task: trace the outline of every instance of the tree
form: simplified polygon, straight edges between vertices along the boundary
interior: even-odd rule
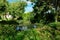
[[[35,4],[33,8],[34,9],[33,13],[34,11],[35,16],[33,20],[33,21],[37,22],[41,22],[42,21],[48,23],[48,22],[52,22],[56,19],[54,18],[55,14],[55,10],[54,5],[53,7],[51,2],[53,1],[49,2],[51,1],[38,0],[35,2],[34,1]]]
[[[3,12],[5,12],[7,8],[8,5],[6,4],[9,3],[5,0],[1,0],[0,3],[0,13]]]
[[[18,1],[20,2],[11,3],[8,8],[8,10],[10,13],[12,15],[18,18],[21,17],[22,17],[22,15],[24,12],[24,7],[26,6],[26,2],[22,2]]]

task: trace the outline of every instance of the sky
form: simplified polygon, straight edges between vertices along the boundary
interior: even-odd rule
[[[35,5],[32,5],[32,2],[24,0],[25,1],[27,2],[27,6],[25,8],[25,13],[32,12],[33,10],[33,8],[31,8]],[[12,2],[16,2],[18,0],[9,0],[7,1],[11,3]]]
[[[32,12],[33,10],[32,6],[33,8],[32,2],[28,1],[27,2],[27,6],[25,8],[25,13],[28,12]]]

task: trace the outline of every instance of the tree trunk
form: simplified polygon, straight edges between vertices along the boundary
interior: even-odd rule
[[[58,22],[58,12],[56,12],[55,21],[56,22]]]

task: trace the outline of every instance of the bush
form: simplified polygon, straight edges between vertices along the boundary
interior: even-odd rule
[[[56,30],[60,30],[60,22],[54,22],[47,25],[55,29]]]
[[[53,40],[52,35],[51,36],[50,32],[46,31],[41,32],[43,31],[38,31],[34,29],[32,30],[30,30],[17,33],[16,38],[16,40]]]
[[[56,29],[56,23],[54,22],[47,25],[54,29]]]
[[[51,26],[49,27],[53,28],[54,32],[53,33],[55,34],[53,34],[55,38],[55,40],[60,40],[60,22],[53,22],[55,23],[51,23],[47,26]]]

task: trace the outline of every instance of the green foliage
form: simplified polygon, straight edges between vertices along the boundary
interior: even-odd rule
[[[55,31],[56,37],[55,38],[56,40],[60,40],[60,31],[58,30]]]
[[[28,20],[33,19],[34,15],[33,13],[26,13],[24,14],[23,15],[23,20]]]
[[[7,8],[8,4],[7,6],[7,1],[5,0],[0,0],[0,13],[5,12]]]
[[[60,22],[52,22],[54,23],[50,23],[49,26],[55,29],[60,30]]]
[[[1,23],[0,29],[1,33],[0,36],[1,34],[6,35],[14,35],[15,29],[15,27],[11,25],[2,25]]]
[[[16,31],[14,25],[0,25],[0,39],[3,40],[3,39],[8,40],[56,40],[54,39],[59,40],[60,40],[59,37],[60,39],[60,33],[59,29],[54,29],[56,28],[52,26],[55,26],[55,25],[55,24],[58,25],[58,26],[56,26],[57,27],[60,25],[57,24],[56,23],[51,23],[48,25],[44,25],[41,27],[35,28],[37,29],[29,29],[25,31]],[[37,24],[36,24],[38,26],[42,26]]]
[[[8,10],[12,15],[21,16],[22,16],[22,13],[24,13],[24,8],[26,5],[26,3],[24,2],[17,2],[15,3],[11,3],[8,8]],[[13,15],[13,13],[14,13],[14,14]]]
[[[18,1],[20,2],[11,3],[7,3],[6,1],[0,1],[2,2],[1,7],[3,6],[5,6],[3,8],[3,10],[6,10],[1,12],[4,12],[2,13],[0,12],[2,15],[0,15],[1,16],[1,20],[9,21],[12,20],[17,20],[15,21],[22,19],[22,16],[25,10],[24,9],[26,5],[26,2],[22,1],[23,2]],[[12,18],[7,18],[6,15],[8,15],[12,16]],[[4,4],[5,5],[3,5],[3,4]],[[5,8],[7,9],[4,9]],[[9,11],[9,14],[8,13]],[[1,8],[1,9],[2,9],[2,8]]]
[[[49,37],[52,36],[49,32],[45,31],[47,32],[41,32],[34,30],[29,30],[24,32],[20,32],[16,35],[18,35],[17,38],[18,36],[17,40],[53,40]],[[21,35],[21,33],[22,33],[22,34]]]
[[[52,22],[54,23],[50,23],[49,26],[54,29],[54,32],[55,40],[60,40],[60,22]]]
[[[48,1],[44,0],[46,1],[40,0],[30,0],[35,3],[34,8],[33,6],[34,11],[33,12],[25,13],[24,12],[25,10],[24,9],[26,6],[26,2],[22,1],[22,0],[17,2],[11,3],[9,3],[5,0],[1,0],[0,5],[0,40],[60,40],[60,22],[53,22],[55,21],[55,17],[58,18],[55,16],[59,16],[55,14],[57,14],[57,10],[55,10],[55,6],[52,6],[50,2],[53,0],[46,0]],[[28,27],[24,30],[16,30],[17,26],[21,28],[22,29],[24,27]],[[7,18],[6,15],[7,15],[10,16],[8,15],[13,16],[11,18]],[[35,28],[32,26],[36,25],[38,27]],[[48,11],[50,12],[47,12]]]
[[[43,1],[39,0],[35,0],[38,2],[35,2],[34,8],[33,6],[34,11],[33,11],[35,15],[33,21],[35,21],[35,23],[38,22],[38,23],[43,21],[44,24],[52,22],[56,21],[55,20],[56,11],[54,7],[55,6],[53,6],[48,2],[41,0]]]

